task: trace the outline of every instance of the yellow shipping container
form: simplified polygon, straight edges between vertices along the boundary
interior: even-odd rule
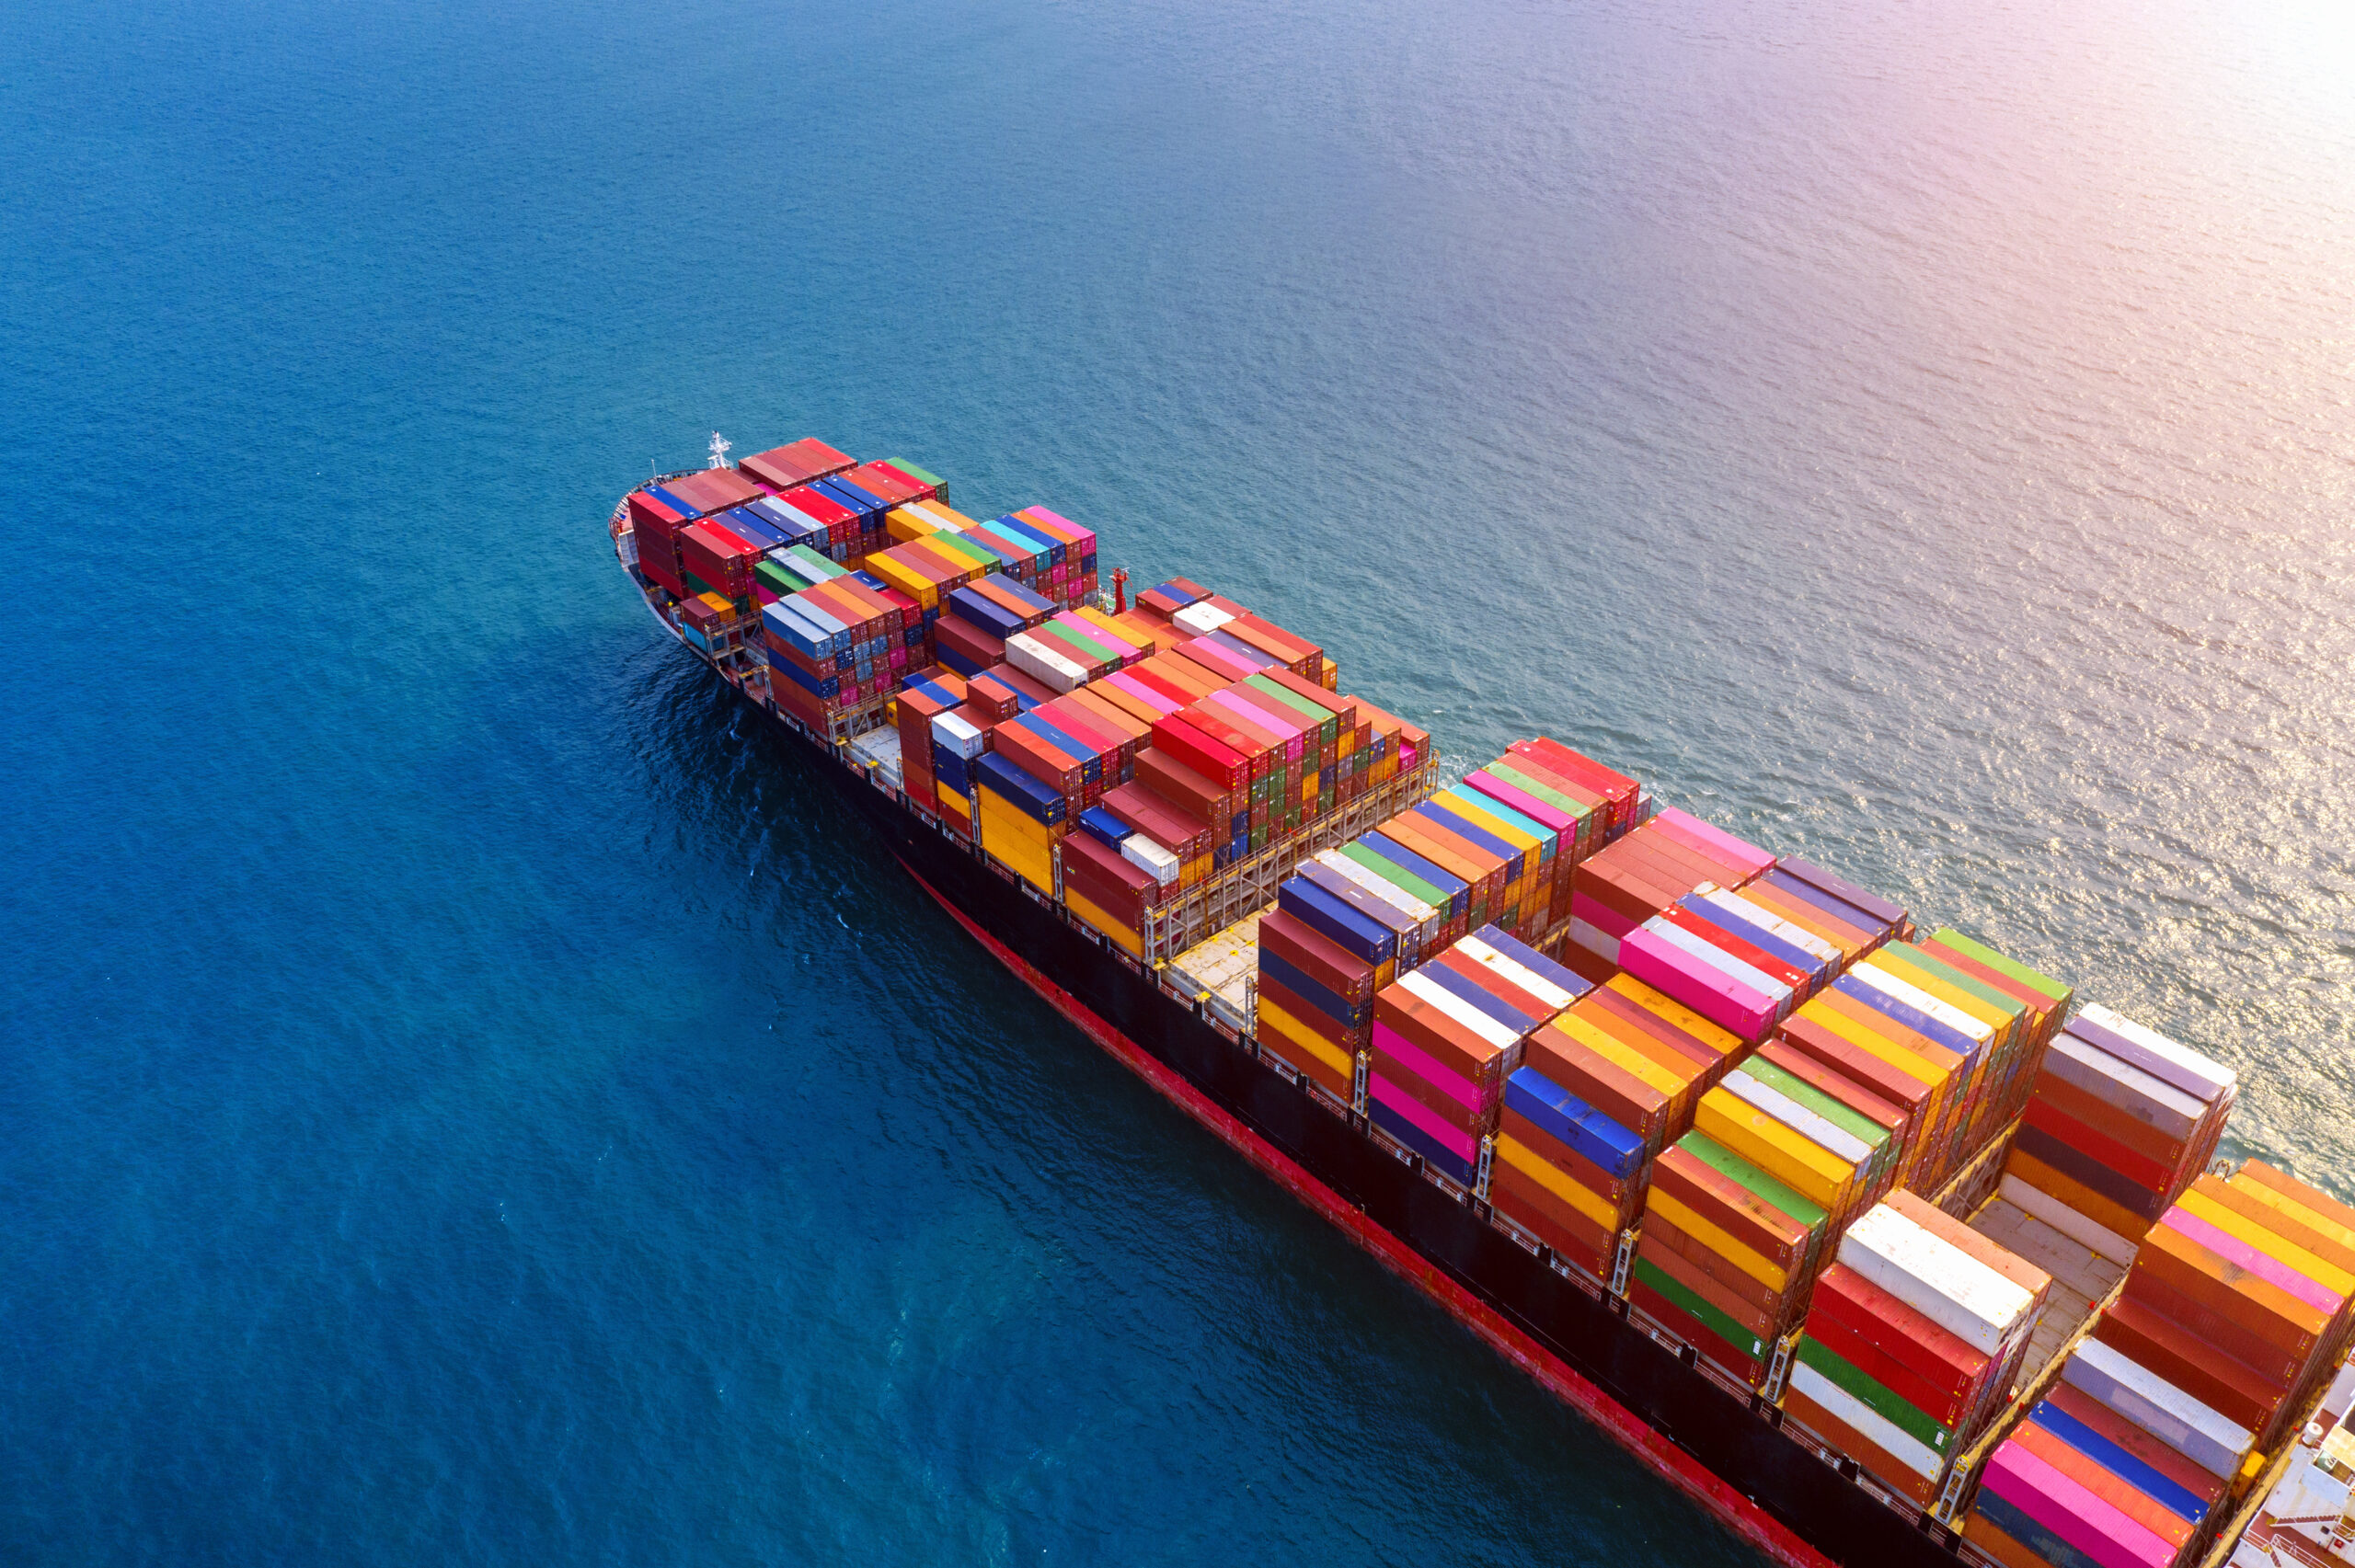
[[[1257,1002],[1257,1023],[1259,1028],[1274,1037],[1280,1052],[1313,1057],[1344,1080],[1353,1078],[1354,1065],[1350,1057],[1295,1021],[1289,1013],[1262,996]]]
[[[986,853],[1045,895],[1053,896],[1052,848],[1064,830],[1045,828],[1019,807],[1003,799],[984,784],[979,791],[979,837]]]
[[[1542,1185],[1607,1231],[1619,1229],[1618,1211],[1608,1198],[1591,1190],[1508,1134],[1499,1136],[1495,1154],[1524,1175]]]
[[[1064,896],[1064,908],[1133,956],[1142,956],[1142,941],[1140,933],[1135,928],[1127,926],[1080,894],[1067,887]]]
[[[1855,1168],[1794,1129],[1720,1088],[1712,1088],[1701,1099],[1695,1116],[1695,1128],[1832,1214],[1838,1214],[1849,1194]]]
[[[1788,1284],[1788,1273],[1669,1194],[1655,1187],[1647,1197],[1647,1212],[1655,1212],[1687,1236],[1696,1240],[1768,1288],[1781,1292]]]

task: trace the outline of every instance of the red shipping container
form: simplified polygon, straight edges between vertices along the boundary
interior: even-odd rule
[[[751,479],[729,468],[706,468],[664,483],[662,488],[706,513],[718,512],[763,496],[765,492]]]
[[[741,459],[737,467],[771,488],[782,492],[852,468],[853,459],[814,439],[807,439]]]
[[[993,732],[993,750],[1000,756],[1071,800],[1081,795],[1083,760],[1066,753],[1058,746],[1017,721],[998,726]]]
[[[759,549],[714,522],[705,521],[687,526],[679,532],[680,559],[683,569],[730,599],[750,598],[753,569],[760,558]]]
[[[1148,747],[1139,751],[1134,780],[1147,788],[1157,797],[1205,821],[1210,826],[1213,849],[1225,843],[1232,835],[1232,818],[1236,813],[1235,794],[1181,762],[1165,751]]]
[[[2260,1434],[2287,1398],[2287,1387],[2273,1388],[2263,1376],[2141,1300],[2120,1299],[2095,1327],[2094,1337],[2236,1423]]]
[[[1557,1028],[1548,1026],[1532,1035],[1526,1043],[1523,1064],[1598,1110],[1645,1142],[1648,1149],[1656,1147],[1669,1127],[1671,1098]]]
[[[933,631],[936,647],[954,653],[985,670],[1002,662],[1005,656],[1004,641],[957,617],[942,616],[934,623]]]
[[[1259,931],[1261,951],[1275,955],[1352,1005],[1369,1002],[1373,993],[1374,967],[1351,956],[1320,933],[1280,910],[1271,908],[1262,916]]]
[[[1212,853],[1213,846],[1211,829],[1206,819],[1165,800],[1140,783],[1132,782],[1105,794],[1104,807],[1132,830],[1140,832],[1186,863]]]
[[[1249,760],[1242,753],[1204,733],[1181,714],[1158,720],[1154,727],[1155,750],[1166,753],[1169,758],[1230,791],[1240,789],[1250,778]]]

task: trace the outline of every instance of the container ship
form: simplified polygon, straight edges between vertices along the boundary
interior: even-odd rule
[[[717,436],[709,467],[661,475],[625,496],[608,523],[618,559],[658,622],[775,727],[971,939],[1109,1052],[1768,1557],[1790,1564],[2128,1568],[2333,1562],[2355,1461],[2342,1429],[2355,1310],[2355,1210],[2262,1162],[2216,1159],[2237,1088],[2233,1070],[1956,929],[1923,926],[1890,898],[1655,800],[1642,783],[1553,738],[1534,736],[1478,764],[1444,767],[1429,734],[1343,687],[1330,649],[1189,578],[1143,588],[1100,567],[1097,532],[1042,504],[986,517],[956,509],[944,479],[902,458],[862,462],[812,439],[729,462]]]

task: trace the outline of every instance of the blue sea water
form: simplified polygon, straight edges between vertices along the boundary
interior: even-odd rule
[[[1145,580],[1182,571],[1326,640],[1351,688],[1430,726],[1459,767],[1543,729],[1649,779],[1660,797],[1892,893],[2217,1054],[2246,1075],[2232,1145],[2355,1197],[2355,821],[2349,804],[2355,474],[2355,23],[2326,0],[2146,0],[1933,8],[1862,0],[1474,0],[1446,10],[1340,4],[877,5],[24,0],[0,12],[0,536],[11,567],[0,739],[0,1559],[45,1563],[1736,1562],[1730,1539],[1020,991],[645,617],[613,566],[603,520],[634,477],[697,463],[715,428],[746,451],[807,434],[935,468],[973,510],[1042,502],[1090,523]]]

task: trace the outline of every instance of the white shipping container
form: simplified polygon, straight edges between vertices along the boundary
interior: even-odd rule
[[[1172,624],[1194,635],[1207,635],[1222,627],[1235,617],[1204,601],[1185,607],[1171,617]]]
[[[1173,885],[1179,876],[1180,864],[1177,856],[1140,834],[1132,833],[1121,842],[1120,853],[1124,858],[1144,870],[1163,887]]]
[[[931,732],[935,747],[969,761],[982,754],[987,746],[987,734],[971,722],[953,714],[942,714],[931,719]]]
[[[1006,658],[1010,664],[1060,693],[1067,693],[1086,684],[1088,679],[1087,670],[1025,634],[1018,634],[1005,641]]]
[[[1410,972],[1395,982],[1420,1000],[1436,1008],[1488,1043],[1501,1050],[1511,1047],[1520,1039],[1510,1028],[1418,972]]]
[[[1850,1227],[1837,1248],[1839,1261],[1986,1355],[1999,1355],[2036,1302],[2029,1292],[1885,1205],[1876,1205]]]
[[[1620,960],[1620,939],[1608,934],[1583,919],[1573,917],[1568,923],[1568,938],[1587,951],[1615,966]]]

